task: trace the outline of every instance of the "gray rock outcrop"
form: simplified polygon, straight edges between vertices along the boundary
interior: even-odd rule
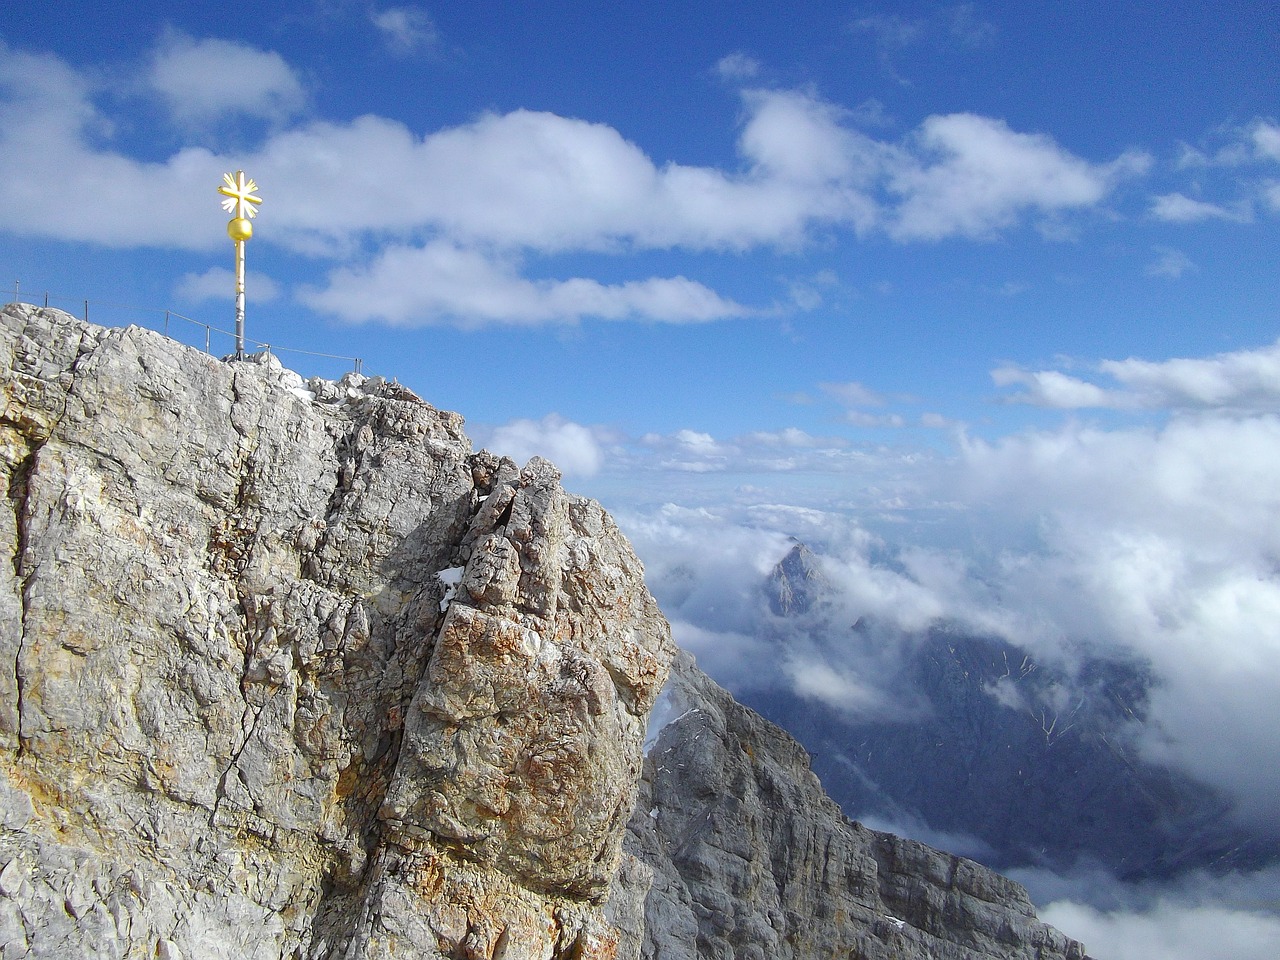
[[[615,937],[599,906],[614,875],[638,777],[646,716],[664,681],[673,646],[630,547],[597,503],[565,494],[552,465],[536,459],[524,468],[471,449],[458,415],[438,411],[398,385],[358,377],[306,383],[268,357],[226,364],[137,328],[103,330],[52,310],[10,305],[0,319],[0,459],[7,496],[0,518],[0,916],[0,957],[506,957],[612,957]]]

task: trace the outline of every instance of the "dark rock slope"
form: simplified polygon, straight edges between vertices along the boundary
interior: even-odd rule
[[[640,957],[657,960],[808,960],[812,958],[931,958],[941,960],[1085,958],[1084,946],[1037,920],[1034,909],[1020,885],[978,864],[850,821],[824,792],[799,742],[738,702],[698,669],[688,654],[680,653],[653,717],[643,779],[626,846],[628,854],[610,908],[624,934],[624,947],[638,942]]]

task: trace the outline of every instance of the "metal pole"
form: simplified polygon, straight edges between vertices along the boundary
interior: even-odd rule
[[[14,303],[19,302],[19,292],[20,280],[15,278],[14,299]]]
[[[235,243],[236,269],[236,299],[235,303],[236,317],[236,360],[244,360],[244,330],[245,308],[245,242],[238,239]]]
[[[89,301],[86,299],[84,302],[84,322],[87,323],[89,322]]]
[[[244,359],[245,242],[253,235],[251,221],[256,213],[256,207],[262,199],[254,194],[258,185],[250,178],[246,178],[242,170],[237,170],[234,177],[229,173],[223,175],[223,183],[217,191],[225,197],[221,205],[226,212],[233,214],[233,219],[227,224],[228,234],[235,244],[236,272],[236,359]]]

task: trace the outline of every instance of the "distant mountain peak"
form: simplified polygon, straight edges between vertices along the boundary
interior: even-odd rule
[[[804,543],[796,540],[790,551],[775,565],[763,587],[771,612],[778,616],[793,616],[805,614],[830,591],[830,584],[821,571],[817,555]]]

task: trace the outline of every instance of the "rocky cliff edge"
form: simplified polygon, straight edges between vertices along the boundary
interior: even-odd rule
[[[138,328],[99,329],[52,310],[7,306],[0,324],[0,460],[7,497],[0,518],[0,829],[0,939],[4,957],[327,957],[608,958],[616,952],[616,934],[600,917],[635,796],[646,717],[664,682],[674,647],[629,545],[597,503],[565,494],[550,463],[516,464],[472,451],[458,418],[381,379],[302,380],[268,357],[225,363]]]

